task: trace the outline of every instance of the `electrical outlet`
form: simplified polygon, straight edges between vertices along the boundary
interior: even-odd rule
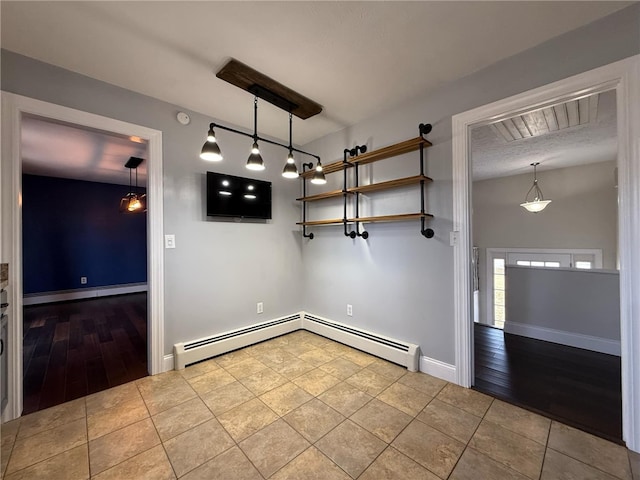
[[[87,280],[88,281],[86,276],[82,276],[80,279],[80,283],[84,285],[85,284],[87,284]]]
[[[351,304],[347,304],[347,315],[349,316],[353,316],[353,308]]]
[[[258,302],[257,305],[257,314],[262,314],[264,310],[263,307],[263,302]]]
[[[165,234],[165,248],[168,249],[174,249],[176,248],[175,241],[175,235],[171,234],[167,234],[166,236]]]

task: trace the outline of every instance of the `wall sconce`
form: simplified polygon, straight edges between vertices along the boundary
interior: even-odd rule
[[[138,186],[137,167],[145,160],[137,157],[130,157],[128,161],[125,164],[125,168],[129,168],[129,191],[121,200],[119,210],[122,213],[133,213],[146,211],[146,194],[140,195],[138,193]],[[135,169],[135,188],[132,189],[132,173]]]
[[[519,205],[525,208],[528,212],[537,213],[545,209],[548,204],[552,202],[552,200],[544,200],[543,194],[541,190],[538,185],[537,179],[536,168],[539,162],[529,164],[534,167],[534,179],[533,184],[526,194],[524,202]],[[530,201],[529,199],[531,194],[532,198]]]

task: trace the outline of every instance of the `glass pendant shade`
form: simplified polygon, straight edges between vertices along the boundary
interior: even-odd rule
[[[143,204],[140,198],[137,194],[133,193],[129,193],[123,197],[120,202],[120,206],[119,211],[123,213],[131,212],[135,212],[143,209]]]
[[[311,183],[320,185],[325,184],[326,184],[326,180],[325,176],[323,172],[323,168],[319,160],[314,173],[314,174],[311,180]]]
[[[534,167],[534,180],[533,184],[527,193],[525,197],[525,201],[519,205],[524,208],[529,212],[534,213],[540,212],[543,210],[553,201],[549,200],[545,200],[542,192],[538,185],[536,170],[536,168],[539,163],[533,163],[530,165]]]
[[[298,173],[292,153],[289,153],[285,166],[281,175],[285,178],[298,178]]]

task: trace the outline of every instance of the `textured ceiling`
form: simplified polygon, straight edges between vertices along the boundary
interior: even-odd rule
[[[473,179],[477,180],[521,174],[531,172],[530,163],[539,162],[538,170],[546,170],[614,160],[617,156],[616,111],[616,99],[615,90],[599,94],[597,105],[597,117],[583,124],[545,133],[536,136],[507,141],[494,126],[490,125],[475,128],[471,133],[471,146],[473,170]]]
[[[19,2],[1,1],[2,47],[79,73],[178,105],[249,129],[252,125],[252,95],[216,78],[214,73],[232,56],[323,105],[323,113],[305,121],[294,121],[294,142],[301,145],[408,100],[435,87],[461,77],[618,10],[631,2],[232,2],[99,2]],[[260,112],[259,133],[287,139],[287,114],[265,103]]]

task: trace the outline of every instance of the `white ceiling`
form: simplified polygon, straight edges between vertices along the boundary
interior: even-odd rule
[[[617,158],[616,109],[616,97],[614,90],[597,95],[597,117],[586,123],[508,142],[495,128],[490,125],[474,128],[471,133],[471,153],[474,181],[521,174],[532,172],[530,163],[539,162],[538,170],[548,170],[613,160]]]
[[[323,113],[306,121],[294,120],[294,142],[301,145],[397,105],[442,84],[461,77],[618,10],[632,2],[396,2],[228,2],[184,1],[100,2],[23,2],[1,1],[1,41],[4,48],[246,128],[252,128],[252,95],[215,77],[215,72],[232,56],[323,105]],[[265,103],[260,110],[260,134],[287,139],[287,114]]]
[[[353,124],[508,57],[623,8],[632,2],[592,1],[497,2],[475,1],[350,2],[184,1],[99,1],[41,2],[1,0],[1,44],[3,48],[168,102],[247,129],[252,128],[252,95],[216,78],[214,73],[232,56],[324,106],[323,113],[306,121],[294,120],[294,142],[301,145]],[[70,127],[60,131],[56,126],[26,119],[23,131],[24,170],[42,174],[54,164],[85,166],[80,176],[88,181],[96,171],[108,173],[122,184],[129,182],[123,163],[130,155],[145,157],[132,142]],[[287,140],[287,114],[263,102],[260,111],[260,134]],[[518,165],[509,167],[511,174],[529,172],[531,159],[522,145],[548,138],[544,136],[510,143],[511,152],[495,156],[487,148],[487,159],[517,158]],[[598,148],[585,131],[583,158]],[[544,166],[552,165],[561,155],[544,159]]]

